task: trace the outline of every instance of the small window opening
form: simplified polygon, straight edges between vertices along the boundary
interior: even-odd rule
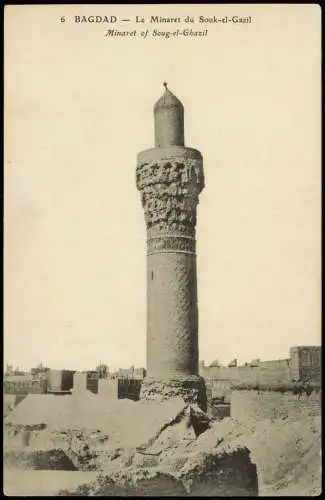
[[[153,280],[153,271],[151,271],[151,280]]]

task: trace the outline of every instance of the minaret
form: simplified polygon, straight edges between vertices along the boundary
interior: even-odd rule
[[[136,172],[136,182],[144,209],[147,232],[147,376],[143,382],[141,390],[141,399],[167,399],[173,397],[182,397],[187,402],[198,403],[202,409],[206,410],[206,397],[204,380],[198,375],[198,314],[197,291],[196,240],[196,208],[199,201],[198,197],[204,186],[203,161],[199,151],[184,146],[184,106],[164,83],[165,91],[154,107],[155,133],[155,147],[139,153]]]

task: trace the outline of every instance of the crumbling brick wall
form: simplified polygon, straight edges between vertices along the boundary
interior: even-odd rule
[[[315,391],[309,395],[305,393],[300,394],[293,394],[293,392],[282,393],[275,391],[235,390],[231,392],[231,417],[240,420],[244,420],[248,418],[261,419],[267,418],[274,419],[288,417],[298,417],[302,414],[315,415],[319,415],[321,410],[321,391]]]

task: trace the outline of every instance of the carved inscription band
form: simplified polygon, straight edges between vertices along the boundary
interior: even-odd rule
[[[147,249],[148,255],[159,253],[179,252],[192,254],[195,255],[196,249],[196,242],[195,238],[190,237],[186,236],[168,235],[162,235],[160,236],[154,237],[147,240]]]

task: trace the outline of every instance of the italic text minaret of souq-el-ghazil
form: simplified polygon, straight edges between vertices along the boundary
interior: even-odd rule
[[[147,234],[147,375],[142,384],[140,397],[144,399],[167,399],[181,396],[186,402],[199,404],[202,409],[206,409],[206,396],[204,380],[198,375],[198,307],[197,284],[196,240],[197,207],[200,193],[204,187],[203,159],[200,152],[184,146],[184,107],[177,97],[168,89],[165,82],[165,91],[154,107],[155,147],[139,153],[136,171],[136,182],[144,209]]]

